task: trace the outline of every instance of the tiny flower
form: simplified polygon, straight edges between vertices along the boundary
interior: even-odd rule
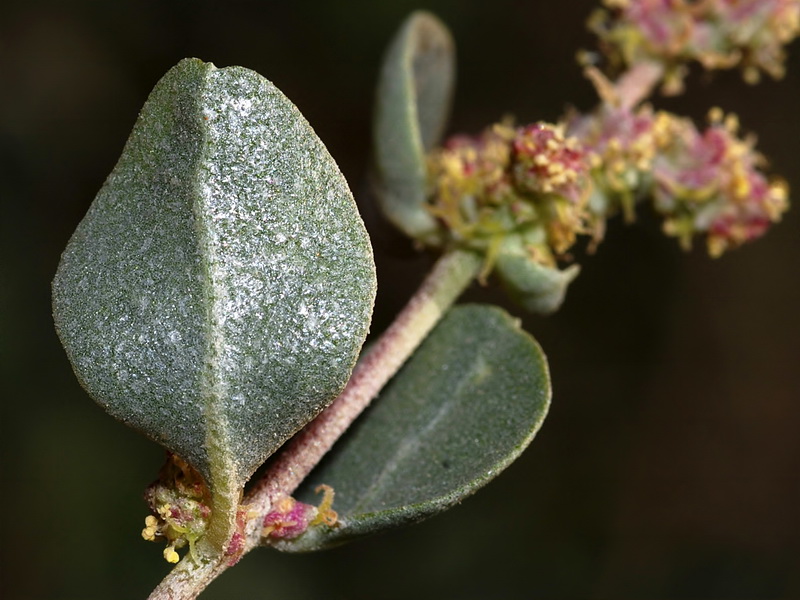
[[[315,489],[317,493],[323,492],[323,499],[318,507],[300,502],[288,496],[282,497],[276,501],[272,510],[264,517],[262,534],[265,538],[274,540],[293,539],[306,532],[308,528],[321,525],[334,526],[337,522],[337,513],[331,509],[334,498],[334,491],[330,486],[322,485]]]
[[[268,537],[282,539],[286,538],[290,539],[298,536],[306,531],[315,512],[315,507],[299,502],[290,497],[284,497],[276,502],[275,508],[264,517],[263,524],[263,536]]]
[[[575,137],[565,138],[562,127],[541,123],[520,128],[513,140],[513,149],[514,163],[513,178],[520,190],[544,194],[558,194],[575,204],[579,204],[586,190],[583,184],[588,172],[588,164],[582,147]]]
[[[163,554],[164,558],[170,563],[176,563],[179,561],[180,557],[178,553],[175,550],[174,544],[171,544],[164,549]]]

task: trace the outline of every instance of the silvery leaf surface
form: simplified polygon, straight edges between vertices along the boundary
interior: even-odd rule
[[[295,106],[271,83],[253,71],[238,67],[223,68],[188,58],[169,71],[154,88],[116,165],[65,249],[53,285],[53,310],[58,332],[82,386],[109,413],[180,455],[211,481],[231,473],[241,485],[270,454],[329,403],[345,385],[368,330],[376,285],[371,247],[348,185],[328,151]]]

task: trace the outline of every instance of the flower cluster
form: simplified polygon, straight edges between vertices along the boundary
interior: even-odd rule
[[[450,139],[443,148],[433,153],[428,161],[431,186],[429,211],[441,221],[449,242],[486,251],[490,258],[503,238],[510,234],[519,234],[525,238],[534,259],[542,264],[553,265],[556,256],[564,253],[574,244],[577,234],[589,232],[591,216],[587,209],[592,186],[590,175],[593,157],[583,148],[576,138],[564,136],[563,127],[544,123],[538,123],[518,128],[505,124],[497,124],[476,137],[459,136]]]
[[[645,61],[655,61],[662,64],[665,70],[665,92],[680,93],[687,62],[696,61],[708,69],[741,68],[747,82],[756,83],[762,70],[777,79],[784,74],[784,46],[800,33],[800,0],[603,0],[606,8],[597,10],[589,21],[590,28],[600,37],[602,50],[623,68]]]
[[[709,252],[713,257],[763,234],[770,224],[778,221],[788,206],[786,183],[780,180],[769,181],[760,170],[765,160],[755,151],[752,138],[739,138],[737,117],[712,110],[710,127],[701,132],[691,121],[641,103],[654,80],[651,74],[633,71],[614,84],[592,69],[589,73],[602,97],[599,107],[589,115],[572,114],[559,126],[541,123],[515,128],[505,124],[495,125],[476,138],[454,137],[428,160],[432,185],[430,211],[439,219],[451,242],[487,252],[487,273],[513,236],[516,252],[524,252],[530,260],[551,268],[573,246],[579,234],[590,234],[596,244],[602,237],[606,219],[620,211],[632,222],[637,201],[651,197],[657,211],[664,215],[664,229],[688,249],[695,234],[705,235]]]
[[[768,181],[758,168],[764,160],[753,148],[753,140],[737,138],[738,121],[734,115],[724,116],[720,109],[711,109],[710,126],[703,132],[698,131],[690,120],[672,117],[667,120],[665,132],[666,144],[653,163],[653,195],[655,208],[665,215],[665,232],[678,237],[684,247],[689,247],[693,233],[706,232],[709,254],[717,257],[729,248],[733,248],[762,235],[772,223],[777,222],[788,207],[788,188],[783,180]]]
[[[639,97],[645,94],[645,90],[632,90],[629,78],[615,86],[594,69],[589,69],[588,74],[595,84],[602,101],[593,113],[586,115],[571,112],[566,119],[566,130],[595,155],[595,168],[592,173],[596,192],[592,197],[590,208],[599,221],[621,210],[629,223],[633,220],[635,203],[649,187],[651,182],[653,161],[663,143],[664,113],[655,113],[649,105],[636,106]],[[603,235],[598,231],[597,239]],[[644,85],[648,84],[651,80],[645,80]]]
[[[171,563],[176,563],[180,558],[176,550],[189,545],[191,555],[195,557],[195,542],[205,533],[211,512],[210,505],[210,493],[203,480],[202,476],[175,454],[170,454],[156,481],[146,489],[145,498],[153,513],[146,518],[142,536],[145,540],[154,541],[159,538],[165,538],[168,544],[163,553],[166,560]]]
[[[632,219],[634,201],[646,197],[653,198],[655,209],[665,216],[664,228],[667,233],[678,237],[684,247],[689,247],[694,234],[706,234],[709,253],[713,256],[762,235],[770,224],[777,221],[788,207],[786,183],[780,180],[769,182],[759,169],[765,161],[754,149],[753,139],[738,137],[738,121],[734,114],[725,116],[719,108],[710,112],[710,126],[701,133],[690,120],[664,111],[655,112],[649,105],[633,106],[614,93],[614,86],[607,82],[598,85],[604,100],[595,112],[587,116],[572,116],[567,130],[599,157],[597,169],[593,173],[597,191],[592,209],[609,216],[619,207]]]
[[[533,311],[547,313],[557,309],[579,268],[559,269],[559,263],[571,261],[570,251],[580,235],[591,236],[590,251],[603,239],[606,220],[618,212],[633,222],[637,203],[648,199],[664,218],[664,231],[688,248],[696,235],[705,236],[708,251],[713,257],[761,235],[788,207],[786,182],[767,179],[762,170],[765,160],[755,151],[753,139],[739,136],[737,118],[714,109],[709,127],[702,132],[690,120],[665,111],[658,111],[644,102],[659,83],[678,91],[687,62],[695,59],[708,68],[740,66],[752,82],[761,69],[778,78],[783,72],[783,46],[800,32],[800,0],[605,0],[605,7],[589,21],[623,73],[613,82],[592,65],[585,70],[598,92],[601,104],[590,114],[571,113],[559,124],[537,123],[519,128],[507,123],[493,125],[477,137],[455,136],[428,156],[428,210],[438,221],[439,231],[424,243],[472,249],[486,256],[480,279],[494,270],[512,295]]]
[[[294,539],[307,531],[309,527],[320,525],[334,526],[338,519],[337,513],[332,509],[334,497],[334,491],[330,486],[321,485],[314,491],[323,493],[323,499],[318,507],[300,502],[289,496],[282,497],[276,501],[273,508],[264,518],[262,534],[264,538],[273,540]]]

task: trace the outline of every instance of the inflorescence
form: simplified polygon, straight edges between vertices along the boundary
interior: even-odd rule
[[[677,93],[682,91],[688,63],[697,62],[707,69],[740,68],[747,83],[757,83],[763,71],[777,79],[783,77],[785,56],[784,47],[800,33],[800,0],[604,0],[605,8],[596,10],[589,21],[590,28],[599,36],[601,48],[619,70],[646,61],[661,63],[665,71],[664,92]]]
[[[607,218],[621,212],[628,222],[634,220],[636,204],[647,199],[663,218],[663,230],[688,250],[695,236],[704,236],[709,254],[715,257],[763,234],[788,209],[788,188],[784,180],[764,175],[765,160],[756,150],[753,136],[740,136],[738,118],[717,108],[710,110],[708,126],[701,131],[691,120],[653,107],[643,101],[660,81],[676,92],[688,61],[697,60],[710,69],[740,65],[750,81],[760,69],[778,78],[783,72],[783,48],[800,30],[800,0],[701,1],[671,0],[605,0],[606,9],[592,17],[589,25],[601,35],[604,50],[626,70],[613,82],[593,66],[586,69],[602,100],[595,110],[584,115],[573,111],[556,124],[538,123],[520,127],[506,121],[492,126],[476,137],[455,136],[429,155],[429,210],[440,222],[439,244],[467,247],[486,254],[485,275],[497,264],[502,279],[502,264],[497,260],[513,237],[513,251],[545,269],[555,269],[559,261],[570,260],[569,252],[581,234],[591,237],[592,247],[602,240]]]
[[[156,481],[149,486],[145,492],[145,499],[153,513],[146,517],[142,536],[145,540],[154,541],[164,538],[168,544],[163,553],[165,559],[171,563],[177,563],[180,557],[176,550],[188,545],[192,556],[196,559],[195,542],[205,533],[211,513],[210,504],[210,493],[200,474],[178,456],[170,453]]]

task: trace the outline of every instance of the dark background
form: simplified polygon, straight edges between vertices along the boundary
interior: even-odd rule
[[[699,247],[684,255],[645,213],[634,228],[614,222],[597,255],[582,258],[583,272],[557,316],[525,320],[550,357],[555,393],[551,415],[530,450],[501,477],[453,511],[425,523],[318,555],[289,556],[266,550],[254,552],[212,586],[203,598],[322,599],[601,597],[800,598],[800,285],[800,210],[794,209],[763,240],[713,261]],[[594,1],[497,0],[224,2],[32,0],[19,6],[5,1],[0,19],[0,355],[2,395],[2,545],[0,593],[4,599],[143,598],[168,570],[159,547],[139,538],[146,510],[140,494],[162,464],[162,449],[107,417],[80,389],[52,329],[48,288],[61,250],[118,157],[139,108],[159,76],[185,56],[255,69],[276,83],[301,109],[339,162],[355,191],[375,246],[380,288],[373,331],[382,329],[408,296],[430,262],[383,222],[361,190],[369,149],[369,115],[380,52],[406,13],[420,6],[434,11],[450,25],[458,42],[460,68],[452,131],[474,132],[509,112],[522,121],[555,120],[569,101],[586,110],[595,100],[573,59],[577,47],[592,47],[582,24]],[[785,81],[748,88],[735,73],[691,76],[688,96],[656,104],[701,119],[712,104],[738,112],[745,129],[758,132],[759,146],[798,191],[800,47],[794,45]],[[504,302],[490,290],[471,291],[471,300]]]

